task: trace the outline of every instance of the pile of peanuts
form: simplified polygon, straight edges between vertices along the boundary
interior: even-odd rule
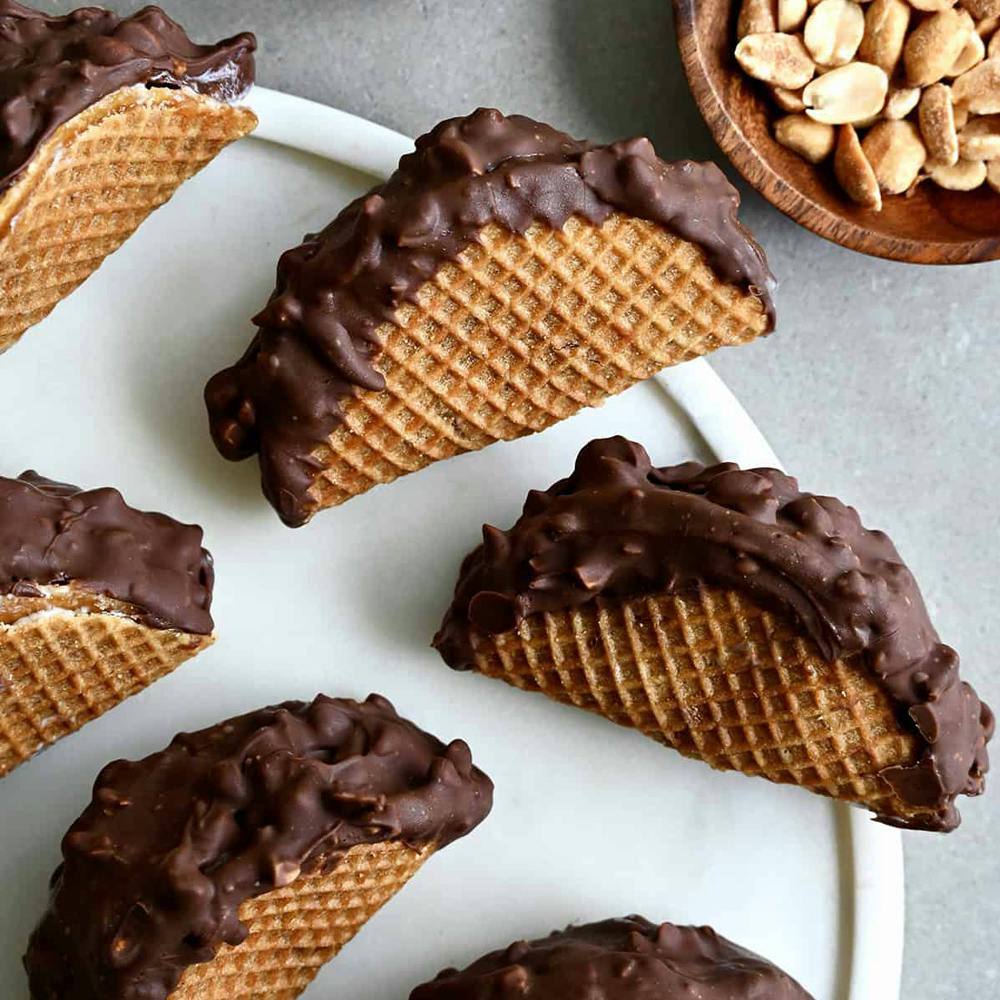
[[[736,58],[744,72],[768,85],[775,104],[786,114],[774,123],[775,140],[815,164],[832,157],[835,176],[846,194],[857,203],[881,211],[883,195],[906,194],[927,179],[948,190],[971,191],[986,183],[1000,193],[1000,0],[933,0],[743,0],[738,20]]]

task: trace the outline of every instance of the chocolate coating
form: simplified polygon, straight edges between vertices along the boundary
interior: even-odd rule
[[[488,815],[492,799],[492,782],[472,765],[469,747],[459,740],[446,746],[397,715],[389,701],[374,695],[363,703],[319,696],[312,703],[290,702],[245,715],[196,733],[178,735],[167,749],[137,762],[118,761],[108,765],[97,778],[92,802],[62,840],[63,862],[54,875],[50,907],[32,936],[25,960],[33,1000],[165,1000],[189,965],[211,960],[222,943],[237,946],[247,937],[237,912],[244,901],[292,883],[303,873],[331,870],[351,847],[398,840],[418,849],[431,844],[442,846],[468,833]]]
[[[510,630],[528,614],[568,609],[601,598],[625,598],[707,584],[744,592],[764,605],[792,613],[828,659],[859,655],[900,711],[901,721],[927,745],[917,765],[880,772],[905,803],[931,809],[918,828],[950,831],[961,820],[953,804],[957,795],[982,792],[995,719],[970,686],[960,680],[958,655],[939,641],[915,581],[886,534],[864,528],[856,511],[835,499],[801,492],[795,479],[773,469],[741,470],[732,464],[654,468],[642,446],[616,437],[592,442],[580,452],[573,476],[527,498],[522,517],[508,533],[484,526],[484,543],[464,560],[453,603],[434,642],[448,664],[459,670],[473,667],[471,629],[494,635]]]
[[[214,577],[212,557],[202,546],[202,528],[183,524],[163,514],[142,512],[128,506],[118,491],[108,488],[86,491],[27,472],[16,479],[0,478],[0,595],[40,596],[39,587],[69,584],[129,603],[137,609],[137,617],[154,628],[174,628],[194,634],[211,634],[213,626],[210,610]]]
[[[50,16],[11,0],[0,0],[0,193],[13,182],[30,161],[39,147],[59,126],[120,88],[139,84],[170,87],[185,86],[222,101],[234,101],[250,90],[254,77],[255,36],[246,32],[213,45],[198,45],[158,7],[149,5],[127,19],[98,7],[84,7],[64,16]]]
[[[449,260],[455,260],[491,222],[521,235],[537,222],[559,230],[573,214],[600,225],[616,210],[651,221],[700,246],[722,279],[747,287],[761,298],[770,317],[772,278],[761,250],[737,220],[739,195],[715,164],[661,161],[647,138],[601,146],[579,141],[529,118],[481,109],[468,117],[446,120],[416,142],[415,152],[403,157],[393,177],[350,205],[323,231],[281,256],[273,298],[253,322],[260,328],[242,360],[211,379],[205,392],[213,439],[224,457],[237,461],[259,453],[264,492],[288,525],[301,526],[311,513],[308,492],[319,470],[311,453],[325,441],[342,416],[339,402],[354,392],[383,390],[385,380],[373,365],[383,349],[376,331]]]
[[[813,1000],[802,987],[771,963],[725,939],[708,927],[687,927],[664,923],[658,927],[639,915],[570,928],[534,942],[516,942],[506,949],[486,955],[462,971],[448,970],[412,992],[409,1000],[559,1000],[575,998],[590,1000]]]

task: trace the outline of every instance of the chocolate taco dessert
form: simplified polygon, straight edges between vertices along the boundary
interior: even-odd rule
[[[492,782],[472,764],[469,747],[458,739],[447,746],[398,716],[387,700],[374,695],[363,702],[319,696],[312,703],[290,702],[235,718],[200,732],[178,735],[166,749],[137,762],[116,761],[100,772],[91,803],[63,839],[63,862],[53,877],[50,906],[31,938],[25,960],[32,1000],[289,1000],[300,995],[319,971],[435,852],[471,831],[488,815],[492,799]]]
[[[213,439],[226,459],[258,457],[265,494],[288,525],[300,526],[316,512],[442,459],[547,428],[585,406],[594,406],[669,365],[755,338],[772,328],[771,277],[763,253],[737,219],[738,194],[714,163],[663,162],[647,138],[601,146],[583,142],[528,118],[482,109],[469,116],[444,121],[420,139],[389,180],[345,208],[327,228],[281,256],[274,295],[254,320],[258,330],[243,358],[211,379],[205,391]]]
[[[736,465],[653,467],[643,447],[619,437],[591,442],[581,451],[572,476],[528,497],[520,520],[508,532],[485,526],[482,545],[467,557],[435,645],[451,667],[478,671],[605,716],[715,767],[769,778],[865,806],[884,822],[913,829],[949,831],[960,823],[955,798],[982,792],[994,717],[960,675],[958,655],[939,641],[914,579],[886,535],[865,528],[854,510],[835,499],[802,492],[793,478],[773,469],[740,470]]]
[[[764,959],[716,934],[711,928],[678,926],[666,922],[658,926],[637,915],[565,929],[540,940],[514,942],[508,948],[487,954],[462,970],[450,969],[412,991],[409,1000],[559,1000],[584,997],[605,1000],[813,1000],[790,976]]]
[[[211,610],[213,561],[202,545],[202,528],[180,523],[165,515],[134,510],[113,488],[85,491],[27,472],[16,479],[0,478],[0,778],[43,748],[140,691],[213,643]]]
[[[148,6],[128,18],[90,5],[63,16],[50,16],[12,0],[0,0],[0,352],[10,347],[88,277],[187,179],[212,160],[225,146],[253,130],[257,117],[234,104],[252,88],[255,38],[246,32],[214,45],[198,45],[158,7]]]

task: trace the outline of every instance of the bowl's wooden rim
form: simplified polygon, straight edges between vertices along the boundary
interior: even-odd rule
[[[773,205],[790,218],[825,239],[865,254],[902,262],[933,264],[961,264],[1000,260],[1000,237],[988,236],[963,242],[916,240],[879,233],[839,216],[811,199],[773,168],[761,155],[726,109],[715,80],[707,69],[701,38],[695,24],[697,0],[673,0],[677,40],[684,70],[697,106],[719,146],[747,181]]]

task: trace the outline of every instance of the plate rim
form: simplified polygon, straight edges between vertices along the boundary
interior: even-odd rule
[[[842,803],[830,803],[836,813],[841,847],[842,888],[841,911],[848,973],[842,979],[840,1000],[898,1000],[901,982],[905,917],[905,888],[901,831],[874,823],[865,812]],[[413,148],[413,139],[366,119],[292,94],[257,86],[245,101],[259,117],[259,126],[250,138],[305,152],[381,179],[395,170],[399,157]],[[738,461],[741,465],[783,467],[767,439],[724,381],[704,358],[682,364],[655,376],[656,385],[686,414],[712,453],[721,460]]]

